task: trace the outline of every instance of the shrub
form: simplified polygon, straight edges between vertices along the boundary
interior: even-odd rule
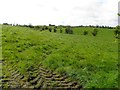
[[[92,35],[95,36],[97,35],[98,31],[98,29],[94,28],[92,32]]]
[[[120,30],[120,26],[116,26],[115,31],[114,29],[115,38],[119,38]]]
[[[49,28],[49,32],[52,32],[52,28]]]
[[[48,27],[46,25],[45,29],[48,30]]]
[[[73,34],[73,30],[71,28],[69,31],[69,34]]]
[[[43,30],[45,30],[43,26],[42,29]]]
[[[66,27],[65,32],[66,33],[68,34],[68,29]]]
[[[62,33],[62,29],[60,29],[60,33]]]
[[[65,33],[69,34],[73,34],[73,30],[69,27],[65,29]]]
[[[115,36],[116,35],[120,34],[120,30],[116,29],[114,31]]]
[[[30,24],[27,26],[30,28],[34,28],[34,26]]]
[[[89,34],[88,33],[88,31],[86,30],[82,33],[85,35]]]
[[[115,35],[120,34],[120,26],[116,26],[115,31],[114,29],[114,33]]]
[[[55,33],[57,31],[55,27],[54,30]]]

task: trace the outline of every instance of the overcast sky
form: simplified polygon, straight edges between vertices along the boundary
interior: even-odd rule
[[[103,25],[116,26],[118,23],[118,15],[117,17],[118,9],[118,1],[120,0],[0,0],[0,12],[1,10],[0,17],[0,23],[6,22],[11,23],[26,24],[41,25],[47,25],[51,24],[60,25]]]

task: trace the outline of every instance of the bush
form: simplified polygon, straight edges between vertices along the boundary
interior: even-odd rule
[[[49,28],[49,32],[52,32],[52,28]]]
[[[66,33],[68,34],[68,29],[66,27],[65,32]]]
[[[54,30],[55,33],[57,31],[55,27]]]
[[[73,34],[73,30],[69,27],[65,29],[65,33],[69,34]]]
[[[86,30],[82,33],[85,35],[89,34],[88,33],[88,31]]]
[[[73,30],[71,28],[69,31],[69,34],[73,34]]]
[[[46,25],[45,29],[48,30],[48,27]]]
[[[30,28],[34,28],[34,26],[30,24],[27,26]]]
[[[120,32],[118,29],[115,29],[114,32],[115,35],[119,34]]]
[[[62,29],[60,29],[60,33],[62,33]]]
[[[42,29],[43,30],[45,30],[43,26]]]
[[[94,28],[92,32],[92,35],[95,36],[97,35],[98,31],[98,29]]]
[[[115,28],[114,33],[115,35],[114,36],[115,38],[119,38],[120,30],[120,26],[116,26],[116,30]]]
[[[116,26],[116,29],[114,31],[115,36],[119,35],[120,33],[120,26]]]

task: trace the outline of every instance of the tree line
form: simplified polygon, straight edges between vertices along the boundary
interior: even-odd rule
[[[98,33],[98,28],[102,28],[115,29],[114,32],[114,37],[116,38],[120,38],[119,36],[120,32],[120,26],[119,25],[115,27],[105,26],[98,26],[100,25],[95,26],[91,25],[87,26],[79,25],[81,26],[68,26],[70,25],[66,26],[60,25],[58,26],[50,24],[48,25],[50,26],[42,25],[44,26],[37,25],[35,26],[31,24],[27,25],[13,24],[3,23],[3,25],[15,26],[26,27],[33,28],[33,29],[42,31],[45,30],[49,30],[49,32],[54,32],[54,33],[58,32],[58,30],[59,28],[59,32],[62,33],[63,33],[64,30],[64,33],[69,34],[73,34],[73,32],[72,28],[75,27],[93,27],[94,28],[92,32],[91,32],[93,36],[96,36]],[[88,31],[86,30],[84,30],[83,35],[87,35],[88,33]],[[62,29],[65,28],[65,30]]]

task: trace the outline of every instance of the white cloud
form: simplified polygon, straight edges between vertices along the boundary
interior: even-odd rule
[[[1,10],[0,19],[0,23],[6,22],[10,23],[14,23],[27,24],[31,23],[35,25],[53,24],[60,25],[58,24],[73,25],[91,25],[89,24],[96,25],[105,25],[116,26],[117,24],[117,20],[118,4],[118,0],[0,0],[1,5],[0,6],[0,12]]]

